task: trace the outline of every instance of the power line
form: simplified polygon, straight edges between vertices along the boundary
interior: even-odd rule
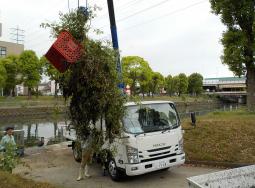
[[[176,10],[163,15],[152,19],[145,22],[140,23],[126,28],[119,31],[124,31],[137,27],[150,23],[162,18],[170,16],[177,13],[182,12],[188,9],[203,3],[207,2],[207,0],[202,0],[204,1],[200,1],[196,3],[191,4],[187,6]]]
[[[16,28],[9,28],[13,31],[9,34],[15,38],[12,38],[10,39],[16,41],[17,44],[23,44],[24,42],[24,37],[25,37],[24,33],[25,31],[21,29],[20,30],[18,25]]]
[[[125,17],[118,20],[118,22],[120,22],[134,16],[147,11],[154,8],[166,3],[172,0],[165,0],[163,1],[162,1],[158,3],[144,9],[140,11],[134,13],[130,15]]]
[[[142,2],[143,1],[145,0],[132,0],[134,1],[130,1],[119,6],[116,6],[116,12],[119,12],[120,8],[121,9],[121,11],[122,11],[130,7],[132,7],[132,6]],[[107,12],[103,14],[98,17],[95,18],[97,21],[100,20],[104,19],[106,15],[107,17],[108,13]],[[123,7],[123,8],[122,10],[121,8]]]
[[[51,13],[51,12],[56,10],[56,7],[60,7],[62,8],[64,4],[67,4],[62,0],[55,0],[54,2],[56,3],[51,4],[50,7],[46,10],[44,10],[44,12]],[[26,21],[22,23],[23,27],[29,26],[30,29],[32,26],[36,26],[35,25],[38,20],[30,18],[26,20],[24,20]],[[26,34],[29,35],[32,33],[36,32],[36,29],[35,31],[29,32]]]
[[[157,7],[170,1],[172,0],[165,0],[163,1],[162,1],[158,3],[144,9],[136,12],[132,14],[117,20],[117,22],[120,22],[130,18],[134,16],[142,13]],[[109,25],[105,25],[100,28],[103,28]]]

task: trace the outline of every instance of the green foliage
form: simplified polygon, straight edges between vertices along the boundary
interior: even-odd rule
[[[21,53],[20,58],[19,58],[22,71],[24,85],[28,87],[29,91],[38,85],[40,81],[42,72],[42,66],[39,60],[34,51],[30,50],[25,50],[25,51]]]
[[[7,77],[7,73],[5,68],[2,62],[0,60],[0,88],[4,88],[5,86],[6,81]]]
[[[173,84],[172,82],[173,87],[173,91],[174,93],[178,93],[179,91],[180,83],[179,76],[174,76],[172,80]]]
[[[178,92],[178,88],[179,80],[178,76],[173,77],[170,75],[168,75],[165,79],[165,84],[166,90],[168,95],[171,96]]]
[[[201,93],[203,90],[203,76],[201,74],[197,73],[195,73],[191,74],[188,78],[188,89],[189,93],[196,96],[196,95],[201,94]]]
[[[76,40],[82,42],[88,32],[90,28],[90,27],[87,23],[89,19],[93,19],[95,15],[94,16],[93,11],[92,9],[88,9],[88,16],[84,16],[82,12],[75,10],[77,11],[71,11],[71,12],[67,14],[59,13],[59,18],[60,22],[48,23],[43,23],[42,22],[41,27],[46,28],[51,28],[51,33],[53,38],[56,38],[62,30],[68,30]],[[97,7],[94,7],[94,11],[98,9]]]
[[[88,17],[84,17],[79,11],[74,11],[68,14],[60,14],[60,23],[48,24],[43,26],[50,26],[52,30],[53,36],[57,36],[62,29],[68,30],[77,40],[82,41],[81,43],[83,47],[83,54],[79,61],[74,64],[70,68],[60,79],[60,83],[63,90],[64,98],[69,99],[70,97],[70,118],[73,125],[74,125],[79,139],[86,139],[87,135],[94,130],[91,126],[96,124],[101,118],[104,118],[106,123],[106,136],[112,141],[120,131],[120,121],[124,114],[124,99],[122,96],[120,91],[117,86],[119,82],[116,70],[116,53],[110,46],[100,41],[96,41],[88,38],[86,36],[89,26],[86,24],[88,19],[92,17],[92,11]]]
[[[1,63],[4,67],[6,71],[6,78],[5,82],[4,93],[7,95],[12,95],[14,91],[14,89],[16,85],[21,83],[22,82],[22,78],[20,65],[19,58],[20,57],[12,55],[10,56],[9,56],[0,60],[0,65]]]
[[[178,91],[179,95],[187,93],[188,85],[188,79],[186,75],[184,73],[180,73],[178,76],[179,82],[178,87]]]
[[[228,65],[229,68],[235,75],[240,76],[245,75],[245,65],[244,48],[245,42],[243,34],[238,30],[233,28],[233,29],[227,31],[223,33],[223,37],[221,40],[222,43],[224,48],[224,55],[220,57],[223,63],[224,64]]]
[[[138,85],[140,88],[140,92],[144,94],[144,93],[149,92],[149,85],[152,78],[152,70],[149,65],[147,61],[146,61],[142,58],[138,56],[128,56],[122,58],[122,63],[123,77],[124,83],[130,86],[132,96],[133,95],[135,95]]]
[[[17,166],[15,165],[19,164],[19,158],[17,157],[16,150],[16,146],[10,143],[5,145],[5,152],[0,152],[0,170],[10,172],[8,173],[12,173],[12,170]]]
[[[158,72],[153,72],[152,75],[152,79],[150,83],[150,91],[152,92],[152,96],[153,95],[160,92],[160,88],[161,90],[164,86],[164,79],[163,75]]]
[[[221,15],[221,21],[228,27],[224,33],[221,41],[223,45],[224,49],[224,53],[222,57],[222,62],[229,66],[230,70],[235,74],[239,76],[246,75],[247,79],[247,100],[248,108],[255,111],[255,97],[254,99],[255,91],[255,68],[254,57],[255,43],[254,39],[255,31],[255,0],[242,0],[244,1],[236,0],[210,0],[212,11],[217,15]]]

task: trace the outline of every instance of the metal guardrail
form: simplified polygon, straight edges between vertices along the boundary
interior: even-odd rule
[[[193,110],[186,112],[179,112],[179,115],[181,119],[185,118],[189,118],[191,113],[195,113],[196,116],[200,116],[205,115],[212,112],[220,111],[224,112],[225,111],[232,111],[237,110],[243,107],[244,107],[244,106],[237,104],[233,105],[234,104],[230,105],[225,105],[219,108],[213,108],[205,110],[199,110],[191,111]]]

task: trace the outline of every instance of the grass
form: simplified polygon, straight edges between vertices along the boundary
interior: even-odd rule
[[[197,127],[194,129],[186,130],[184,136],[184,144],[187,160],[210,161],[224,162],[241,163],[255,163],[255,113],[247,112],[244,109],[239,111],[229,112],[215,112],[205,116],[197,118]],[[190,120],[184,120],[183,124],[183,128],[186,129],[190,128]]]
[[[2,171],[0,171],[0,188],[56,188],[56,187],[47,183],[43,183],[32,181],[34,180],[25,179],[17,175],[10,174]]]

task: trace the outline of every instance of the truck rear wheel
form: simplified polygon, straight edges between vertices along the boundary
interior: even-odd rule
[[[75,160],[75,161],[80,163],[81,161],[82,152],[80,144],[77,142],[73,142],[72,147],[73,152],[73,156]]]

